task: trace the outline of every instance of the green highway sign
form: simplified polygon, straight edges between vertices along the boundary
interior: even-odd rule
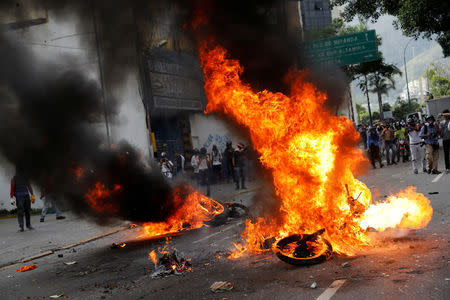
[[[312,59],[316,63],[322,65],[334,65],[341,66],[354,64],[371,61],[378,59],[378,52],[375,29],[367,31],[346,35],[305,43],[303,48],[306,55]]]

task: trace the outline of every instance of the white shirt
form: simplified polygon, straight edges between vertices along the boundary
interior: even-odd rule
[[[220,165],[222,164],[221,162],[222,156],[220,152],[217,152],[217,155],[214,155],[214,152],[212,152],[212,164],[216,166],[216,165]]]
[[[193,155],[191,159],[191,165],[194,169],[194,173],[199,173],[199,167],[197,163],[197,155]]]
[[[422,140],[419,135],[420,135],[420,131],[412,130],[411,129],[408,133],[410,141],[410,145],[419,144],[421,141]]]
[[[162,174],[168,178],[172,178],[171,166],[172,168],[173,166],[173,165],[171,161],[166,161],[168,162],[163,162],[161,165],[161,170]]]

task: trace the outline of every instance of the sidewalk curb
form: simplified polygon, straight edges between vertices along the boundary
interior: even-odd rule
[[[128,230],[131,228],[129,226],[125,226],[127,227],[120,228],[103,234],[97,235],[87,239],[77,242],[64,246],[49,250],[35,255],[18,260],[14,262],[8,263],[0,267],[0,271],[2,271],[16,265],[27,262],[50,255],[56,252],[69,249],[77,246],[82,245],[95,240],[114,234],[123,231]]]

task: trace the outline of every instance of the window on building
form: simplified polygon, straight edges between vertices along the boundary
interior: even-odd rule
[[[314,4],[314,10],[321,11],[325,10],[324,9],[324,7],[323,2],[319,1],[316,1]]]

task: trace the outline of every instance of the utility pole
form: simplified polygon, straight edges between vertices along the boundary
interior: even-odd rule
[[[95,38],[97,55],[98,60],[99,78],[101,89],[101,95],[104,109],[104,113],[106,132],[108,146],[111,146],[110,134],[109,123],[108,112],[107,107],[107,103],[105,95],[104,84],[103,72],[102,63],[102,58],[100,48],[100,43],[98,33],[97,23],[95,9],[95,0],[92,0],[91,5]]]
[[[368,92],[367,79],[368,81],[367,76],[368,75],[364,74],[365,82],[365,88],[366,86],[365,90],[367,98],[368,110],[369,114],[369,118],[370,126],[372,126],[373,125],[371,112],[369,96]]]
[[[404,49],[404,65],[406,81],[407,89],[408,104],[411,105],[411,102],[409,89],[409,85],[407,73],[406,60],[405,56],[407,47],[409,44],[413,39],[413,38],[409,40]]]

